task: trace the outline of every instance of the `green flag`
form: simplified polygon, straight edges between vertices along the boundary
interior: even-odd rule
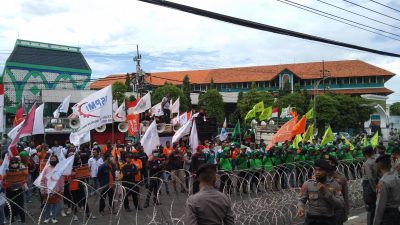
[[[311,108],[306,114],[307,121],[308,120],[315,118],[314,117],[314,108]]]
[[[236,124],[234,129],[232,133],[233,138],[234,137],[238,136],[241,132],[240,127],[240,121],[237,121],[237,124]]]
[[[272,106],[265,108],[260,115],[259,118],[260,121],[266,120],[272,116]]]
[[[312,142],[314,129],[314,124],[310,124],[307,129],[305,133],[304,134],[303,138],[303,142],[307,142],[308,141]]]
[[[335,141],[334,140],[334,136],[330,126],[329,126],[325,132],[325,133],[321,142],[320,146],[325,146],[327,143]]]
[[[377,130],[372,138],[371,137],[370,143],[373,148],[374,148],[378,145],[378,141],[379,135],[378,137],[378,132]]]
[[[257,112],[262,112],[264,109],[264,104],[262,100],[261,102],[260,102],[255,105],[254,106],[253,108],[257,114]]]
[[[354,146],[347,138],[342,135],[341,138],[345,140],[345,144],[350,146],[350,150],[353,151],[355,147]]]
[[[245,119],[246,120],[251,119],[256,117],[256,112],[254,108],[252,109],[246,114]]]
[[[292,146],[297,149],[299,147],[298,144],[303,140],[301,135],[299,134],[295,136]]]
[[[363,147],[369,146],[368,145],[368,141],[366,135],[362,138],[362,141],[361,142]]]

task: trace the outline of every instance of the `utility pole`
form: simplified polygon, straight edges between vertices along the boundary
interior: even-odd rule
[[[314,83],[314,99],[313,106],[314,110],[313,114],[314,126],[314,132],[315,132],[317,128],[316,115],[316,109],[317,105],[316,102],[318,93],[318,89],[320,82],[324,81],[328,78],[330,77],[329,72],[331,71],[325,70],[324,61],[322,61],[322,70],[319,71],[322,73],[322,77]],[[325,89],[325,84],[324,86],[324,91]],[[327,75],[326,73],[327,71]]]

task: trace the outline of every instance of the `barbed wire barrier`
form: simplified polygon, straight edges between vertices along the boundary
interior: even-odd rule
[[[60,224],[94,224],[98,225],[107,224],[114,225],[125,224],[140,225],[144,224],[153,225],[184,225],[184,211],[186,199],[193,191],[193,182],[196,178],[185,170],[177,171],[163,171],[156,175],[137,183],[118,181],[111,186],[96,188],[89,184],[88,179],[78,180],[81,193],[83,197],[79,199],[73,199],[70,194],[62,193],[53,193],[61,197],[64,206],[70,205],[72,213],[66,217],[56,216]],[[229,172],[219,171],[217,177],[217,187],[229,197],[231,201],[236,223],[242,225],[252,224],[256,225],[260,224],[283,225],[299,224],[303,221],[295,217],[298,197],[302,183],[313,176],[313,162],[299,162],[272,167],[268,170],[254,171],[250,170]],[[361,179],[361,168],[363,161],[340,161],[337,170],[348,178],[349,209],[355,209],[363,206]],[[6,197],[5,210],[9,218],[13,217],[12,204],[25,212],[26,216],[26,224],[43,224],[45,209],[49,202],[49,196],[44,197],[37,193],[31,197],[32,202],[19,205],[14,202],[15,196],[11,199]],[[124,207],[124,199],[128,197],[131,202],[129,193],[138,194],[139,205],[143,206],[145,202],[149,203],[149,207],[141,210],[126,211]],[[113,191],[112,198],[104,215],[100,215],[98,206],[101,198],[107,198],[107,192],[111,187]],[[74,215],[78,216],[78,221],[74,221]],[[11,224],[11,220],[7,220],[7,224]],[[63,207],[61,202],[58,206]]]

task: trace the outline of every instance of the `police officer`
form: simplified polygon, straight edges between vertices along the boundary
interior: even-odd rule
[[[348,193],[349,191],[348,186],[348,182],[346,176],[337,171],[336,169],[338,165],[338,161],[334,157],[330,156],[329,155],[328,160],[332,168],[332,169],[328,175],[330,177],[331,177],[336,180],[336,182],[340,185],[341,189],[341,192],[343,196],[344,202],[344,208],[339,209],[335,209],[335,216],[337,221],[336,223],[337,225],[341,225],[346,221],[348,220],[349,208],[349,200]]]
[[[328,161],[319,159],[315,161],[314,169],[315,171],[315,180],[309,180],[304,183],[301,189],[300,197],[298,203],[298,210],[296,216],[298,217],[302,217],[306,215],[305,221],[305,225],[335,225],[336,223],[334,213],[334,209],[342,208],[344,207],[343,198],[341,193],[339,184],[333,179],[327,176],[329,171],[332,169]],[[305,205],[308,201],[308,211],[305,215]]]
[[[391,171],[391,156],[386,154],[379,156],[376,160],[377,166],[382,176],[378,183],[377,188],[377,197],[375,215],[373,225],[392,225],[399,224],[400,222],[400,178],[399,174],[395,171]]]
[[[163,159],[158,150],[154,150],[152,154],[153,158],[149,161],[150,175],[150,182],[145,204],[144,203],[144,208],[145,208],[149,207],[151,195],[153,194],[153,201],[155,205],[160,205],[159,196],[158,197],[160,187],[161,185],[162,171],[164,170],[165,166]]]
[[[200,191],[196,194],[189,197],[186,202],[185,213],[185,224],[190,225],[207,225],[218,224],[231,225],[235,224],[234,217],[232,209],[232,204],[229,198],[224,194],[220,192],[214,188],[217,179],[216,176],[216,166],[211,164],[204,164],[200,166],[196,172],[196,174],[200,182]]]
[[[123,202],[124,204],[125,209],[127,212],[131,212],[131,210],[129,204],[129,196],[132,195],[134,206],[136,209],[141,210],[139,207],[138,201],[139,187],[135,182],[135,176],[139,173],[139,169],[137,167],[133,162],[132,164],[133,153],[129,152],[128,152],[126,156],[126,162],[123,166],[121,170],[123,176],[122,179],[122,183],[123,185],[126,189],[126,195]]]
[[[363,148],[363,153],[366,159],[366,160],[362,166],[362,171],[363,179],[362,183],[363,191],[363,195],[366,211],[367,209],[367,225],[372,225],[374,218],[375,211],[376,195],[376,186],[378,179],[377,169],[374,156],[374,152],[372,146],[367,146]]]

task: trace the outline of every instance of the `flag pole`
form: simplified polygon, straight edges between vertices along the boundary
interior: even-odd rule
[[[112,144],[114,144],[114,121],[113,119],[112,126]]]

